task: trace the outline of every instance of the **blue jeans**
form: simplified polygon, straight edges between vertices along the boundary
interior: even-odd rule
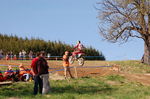
[[[42,94],[43,83],[41,78],[38,76],[34,76],[34,94],[35,96],[38,92],[39,89],[39,93]]]

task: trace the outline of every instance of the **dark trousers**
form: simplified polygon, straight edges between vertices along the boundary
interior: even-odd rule
[[[39,89],[39,93],[42,94],[43,83],[41,78],[38,76],[34,76],[34,94],[35,96],[38,92]]]

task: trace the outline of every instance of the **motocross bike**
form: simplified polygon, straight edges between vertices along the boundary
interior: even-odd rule
[[[84,57],[85,53],[84,52],[80,52],[75,55],[73,53],[75,52],[72,52],[71,56],[69,58],[69,63],[72,64],[73,64],[75,60],[78,61],[79,66],[83,66],[84,64],[84,60],[85,62]]]

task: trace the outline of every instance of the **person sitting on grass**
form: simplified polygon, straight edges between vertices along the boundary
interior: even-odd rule
[[[20,78],[19,71],[20,70],[16,69],[12,80],[14,82],[20,81]]]
[[[69,63],[69,52],[67,50],[63,56],[63,61],[64,73],[65,78],[67,79],[67,71],[72,79],[73,77],[70,70]]]
[[[12,70],[12,66],[9,65],[7,70],[4,74],[3,79],[3,81],[7,81],[7,80],[11,81],[16,82],[20,80],[19,70],[16,69],[15,71]]]
[[[14,70],[13,72],[12,67],[13,66],[9,65],[7,70],[4,74],[4,79],[7,80],[13,80],[14,74]]]
[[[22,63],[19,65],[19,70],[20,80],[23,81],[29,81],[32,76],[30,72],[30,70],[25,68]]]
[[[0,69],[0,82],[4,81],[4,78],[2,73]]]

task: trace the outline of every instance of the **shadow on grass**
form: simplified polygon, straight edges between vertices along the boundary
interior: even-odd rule
[[[2,86],[0,89],[0,97],[20,97],[29,96],[33,96],[32,92],[33,94],[33,85],[30,83],[26,83],[22,82],[20,83],[15,83],[11,85],[7,86]]]
[[[66,93],[73,94],[110,94],[114,91],[118,89],[114,88],[113,88],[107,85],[105,86],[88,86],[90,85],[84,86],[73,86],[67,85],[69,86],[59,87],[52,87],[52,93],[50,94],[62,94]]]
[[[85,79],[83,80],[82,78],[82,81],[84,81],[86,82],[81,83],[80,80],[74,81],[72,82],[74,83],[69,84],[68,85],[66,81],[58,82],[54,82],[54,85],[51,86],[52,92],[50,93],[51,95],[72,94],[82,94],[80,95],[89,94],[89,95],[98,94],[109,95],[113,93],[113,91],[117,90],[118,89],[114,88],[111,86],[102,82],[98,83],[97,82],[93,84],[92,83],[96,81],[87,82],[85,77]],[[33,83],[19,83],[17,84],[18,83],[8,86],[4,86],[0,88],[0,98],[3,97],[29,97],[34,98],[33,91]]]

